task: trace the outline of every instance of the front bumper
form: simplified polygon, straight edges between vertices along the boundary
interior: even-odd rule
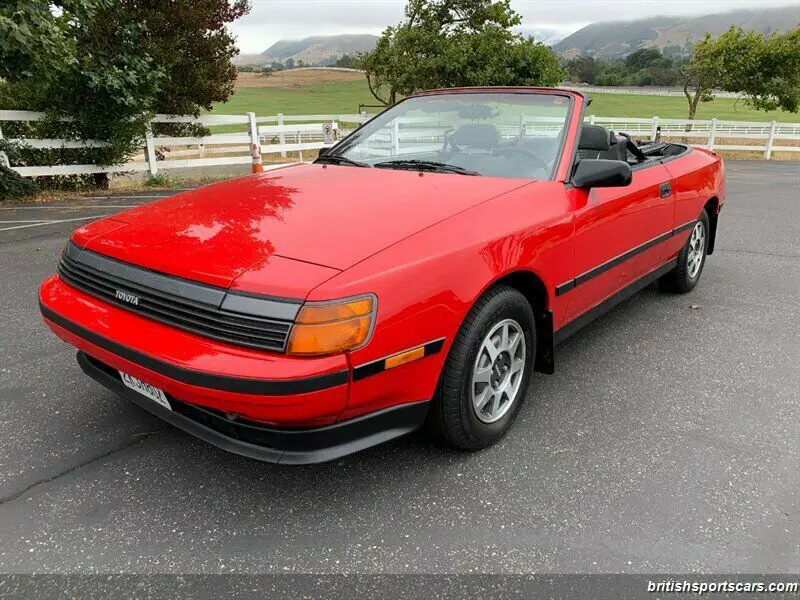
[[[408,394],[403,387],[371,377],[359,383],[380,386],[384,394],[396,387],[397,400],[388,405],[379,397],[357,413],[345,413],[354,376],[347,359],[341,355],[303,360],[225,345],[184,332],[95,299],[52,277],[40,287],[40,308],[45,322],[57,336],[79,350],[80,367],[101,384],[172,424],[223,449],[263,461],[296,464],[325,462],[406,434],[423,425],[430,395]],[[132,375],[164,391],[176,410],[171,411],[123,386],[118,371]]]
[[[78,363],[86,374],[112,391],[154,414],[170,424],[223,450],[261,461],[285,464],[312,464],[330,461],[394,439],[412,432],[421,426],[427,414],[429,402],[419,402],[397,406],[326,426],[309,428],[282,428],[268,427],[252,422],[229,419],[223,412],[186,403],[168,395],[172,411],[124,386],[116,370],[82,352],[78,352]]]
[[[304,360],[228,345],[185,332],[100,301],[67,285],[56,276],[47,280],[40,289],[40,308],[45,322],[55,334],[70,345],[104,363],[149,383],[182,401],[240,416],[249,420],[279,427],[312,427],[330,424],[339,420],[347,404],[350,377],[347,358],[343,355]]]

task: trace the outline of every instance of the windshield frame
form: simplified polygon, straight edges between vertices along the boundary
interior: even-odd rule
[[[558,96],[567,99],[568,105],[562,130],[558,137],[558,143],[555,161],[546,179],[538,179],[542,181],[554,181],[563,163],[567,144],[567,138],[574,118],[577,93],[556,88],[509,88],[483,87],[481,88],[459,88],[424,91],[410,95],[383,110],[362,124],[347,136],[328,149],[323,156],[338,156],[340,152],[348,150],[348,143],[355,134],[389,111],[410,100],[434,96],[448,96],[492,94]],[[487,175],[479,175],[483,177],[492,177]],[[537,179],[529,179],[533,181]]]

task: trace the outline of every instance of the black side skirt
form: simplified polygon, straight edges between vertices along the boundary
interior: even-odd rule
[[[287,464],[312,464],[330,461],[394,439],[412,432],[422,425],[426,417],[429,405],[427,401],[401,405],[330,425],[315,428],[291,429],[270,427],[251,422],[230,420],[222,412],[182,402],[169,396],[172,411],[126,387],[114,369],[80,351],[77,357],[79,365],[85,373],[107,388],[176,427],[223,450],[264,462]]]
[[[677,266],[678,259],[676,258],[667,263],[628,285],[628,286],[617,292],[593,308],[584,313],[563,326],[554,333],[554,345],[557,345],[582,328],[635,294],[673,269]]]

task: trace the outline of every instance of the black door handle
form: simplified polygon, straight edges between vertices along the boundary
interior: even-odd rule
[[[672,192],[671,188],[671,184],[668,182],[660,185],[659,192],[660,190],[660,196],[661,198],[665,198],[670,196]]]

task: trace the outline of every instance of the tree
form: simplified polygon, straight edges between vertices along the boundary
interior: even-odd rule
[[[601,86],[616,86],[633,85],[632,79],[625,60],[614,60],[601,63],[600,71],[596,79],[596,83]]]
[[[402,23],[385,29],[374,50],[359,56],[357,66],[366,71],[368,86],[373,96],[383,104],[393,104],[399,96],[430,88],[481,85],[554,85],[562,80],[564,72],[554,54],[544,46],[513,32],[511,28],[522,23],[519,15],[511,9],[509,0],[409,0]]]
[[[0,107],[46,111],[48,118],[34,125],[9,123],[8,132],[22,138],[27,134],[37,137],[97,139],[108,143],[108,147],[67,152],[56,150],[42,151],[8,148],[8,154],[20,164],[35,164],[44,158],[50,165],[69,161],[66,153],[84,163],[115,164],[135,149],[135,140],[142,137],[146,123],[154,106],[154,99],[165,74],[156,65],[152,55],[142,51],[147,30],[141,22],[104,18],[111,2],[64,0],[55,11],[46,3],[19,2],[7,3],[0,10],[0,32],[4,81],[0,85]],[[54,36],[45,43],[52,48],[41,55],[37,55],[38,36],[47,30]]]
[[[576,81],[591,84],[595,83],[601,71],[601,63],[592,57],[578,57],[571,60],[567,63],[566,67],[570,76],[578,80]]]
[[[36,184],[28,178],[23,177],[0,162],[0,203],[9,200],[26,197],[35,194],[37,190]]]
[[[759,32],[746,32],[740,27],[733,27],[715,39],[709,34],[694,46],[694,54],[683,70],[685,96],[689,105],[688,119],[695,119],[698,103],[713,100],[712,89],[719,89],[742,94],[746,102],[755,108],[768,111],[780,108],[792,112],[797,112],[800,107],[800,26],[784,33],[777,32],[767,36]]]
[[[60,0],[54,10],[47,2],[20,1],[0,4],[0,99],[1,107],[45,111],[49,118],[37,125],[37,136],[92,139],[108,142],[108,147],[70,152],[70,157],[103,165],[122,163],[139,146],[153,113],[196,114],[231,96],[237,72],[230,60],[237,53],[232,36],[224,26],[249,10],[247,0],[174,0],[168,3],[151,0]],[[41,151],[19,151],[20,160],[33,164],[42,157]],[[52,151],[46,159],[57,165],[63,151]]]
[[[721,86],[723,90],[742,93],[752,107],[767,111],[782,109],[789,112],[798,112],[800,108],[800,25],[787,32],[768,35],[737,32],[737,36],[751,39],[744,44],[752,48],[750,57],[740,57],[733,67],[727,69],[727,75]]]
[[[679,80],[682,57],[666,57],[658,49],[639,49],[624,58],[619,58],[611,60],[598,60],[591,57],[578,57],[566,62],[567,69],[573,80],[605,86],[667,86],[676,85]]]
[[[0,6],[0,80],[12,81],[20,78],[37,76],[42,80],[51,80],[74,64],[75,54],[74,42],[67,33],[67,25],[63,19],[56,16],[45,3],[38,3],[22,0],[4,2]]]
[[[629,71],[633,73],[658,65],[664,65],[664,59],[661,53],[658,49],[639,49],[628,55],[624,60]]]
[[[340,68],[355,68],[356,58],[348,54],[344,54],[335,61],[332,66]]]
[[[168,114],[198,114],[203,110],[210,110],[213,103],[227,101],[233,93],[236,79],[236,69],[231,60],[238,54],[234,38],[225,26],[250,12],[249,0],[173,0],[166,2],[159,0],[105,0],[119,16],[120,21],[141,22],[146,28],[146,50],[164,75],[154,102],[157,112]]]

